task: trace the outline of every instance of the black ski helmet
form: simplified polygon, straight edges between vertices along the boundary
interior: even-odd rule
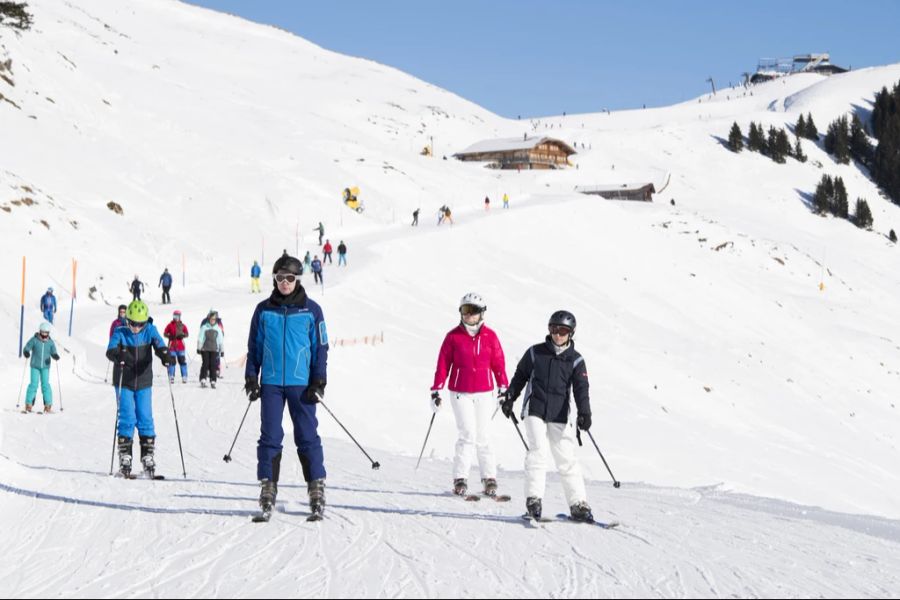
[[[272,271],[273,275],[282,272],[287,272],[299,276],[302,272],[302,264],[300,260],[294,257],[284,254],[275,262]]]
[[[564,310],[558,310],[551,315],[548,323],[548,327],[558,325],[569,327],[574,333],[576,326],[576,321],[575,317],[571,312]]]

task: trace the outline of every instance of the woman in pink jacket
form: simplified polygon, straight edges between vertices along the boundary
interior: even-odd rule
[[[496,333],[485,325],[483,317],[487,307],[482,297],[470,292],[461,299],[459,309],[461,320],[459,325],[447,333],[440,350],[431,395],[432,408],[436,413],[442,406],[440,392],[449,378],[450,400],[458,427],[458,437],[454,462],[454,493],[466,496],[468,489],[467,480],[476,451],[485,495],[497,496],[496,459],[490,446],[489,427],[495,404],[492,394],[495,381],[501,394],[508,386],[504,354]]]

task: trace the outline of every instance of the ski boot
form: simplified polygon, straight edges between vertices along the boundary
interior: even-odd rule
[[[140,436],[141,463],[142,463],[144,473],[147,478],[152,479],[155,477],[155,461],[154,457],[155,449],[155,437],[150,437]]]
[[[127,478],[131,478],[132,462],[132,452],[133,438],[122,436],[117,436],[117,445],[119,456],[119,476]]]
[[[252,520],[255,522],[268,522],[274,509],[277,493],[277,482],[269,479],[263,479],[259,481],[261,486],[259,504],[261,511],[253,516]]]
[[[182,377],[182,382],[183,384],[187,384],[188,380],[187,377]]]
[[[591,523],[594,522],[594,518],[592,514],[590,506],[584,501],[580,501],[570,507],[570,519],[574,521]]]
[[[33,411],[33,405],[31,404],[26,404],[25,407],[25,413],[29,413]]]
[[[174,384],[175,382],[175,380],[174,376],[170,376],[169,378],[169,382],[170,384]]]
[[[529,497],[526,501],[526,511],[527,517],[536,520],[540,520],[542,515],[542,502],[541,498],[535,497]]]
[[[207,386],[207,381],[206,379],[202,379],[201,378],[200,383],[201,388],[206,388]]]
[[[311,515],[306,519],[309,521],[315,521],[323,518],[325,506],[325,479],[316,479],[308,482],[308,489],[309,503]]]
[[[497,492],[498,486],[496,478],[486,478],[482,480],[484,488],[484,495],[493,498],[497,496]]]
[[[466,496],[468,488],[467,484],[467,480],[464,478],[455,478],[453,484],[453,494],[460,496]]]
[[[45,403],[43,411],[45,414],[52,413],[52,405],[46,404]]]
[[[210,381],[210,386],[212,389],[216,389],[216,381]]]

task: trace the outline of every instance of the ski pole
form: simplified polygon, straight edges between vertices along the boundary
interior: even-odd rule
[[[423,444],[416,466],[416,471],[420,464],[431,430],[437,413],[433,413],[430,422]]]
[[[119,383],[116,389],[116,397],[117,407],[112,450],[110,468],[110,476],[113,476],[113,469],[116,446],[117,446],[117,435],[119,420],[119,416],[121,404],[121,392],[124,375],[124,360],[119,363],[120,372]],[[121,352],[121,344],[119,348]]]
[[[610,475],[613,480],[613,484],[614,488],[620,488],[621,482],[616,479],[611,470],[607,462],[595,440],[589,430],[586,431],[605,466]],[[576,426],[576,434],[578,439],[579,445],[583,445],[581,443],[580,430],[579,431]]]
[[[29,361],[27,359],[24,361],[19,393],[17,397],[17,402],[16,407],[17,411],[21,402],[21,396],[24,385],[25,376],[28,368]]]
[[[222,459],[227,463],[232,461],[231,452],[232,452],[239,434],[241,430],[247,415],[252,404],[252,402],[248,402],[248,405],[236,433],[232,444],[227,454]]]
[[[519,423],[514,414],[511,414],[510,417],[522,442],[526,449],[526,451],[530,451],[530,450],[519,427]]]
[[[171,380],[167,377],[168,384],[173,408],[173,412],[176,426],[176,431],[183,472],[183,476],[186,480],[186,471],[185,466],[179,425],[177,417],[177,413]]]
[[[56,365],[59,394],[60,404],[60,412],[64,411],[63,404],[63,396],[62,392],[60,376],[59,367],[59,361],[56,361]]]
[[[108,361],[107,367],[106,374],[104,378],[104,383],[107,383],[111,364],[112,364],[111,360],[109,363]],[[74,364],[73,367],[74,369]]]
[[[369,455],[332,412],[323,401],[319,400],[319,402],[341,427],[345,432],[369,460],[372,464],[371,466],[373,470],[377,470],[380,468],[380,464],[372,459]]]

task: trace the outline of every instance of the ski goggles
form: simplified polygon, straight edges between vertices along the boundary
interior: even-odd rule
[[[144,327],[146,324],[146,322],[140,322],[134,321],[129,319],[128,321],[127,319],[127,325],[132,328],[136,329],[140,329]]]
[[[481,314],[483,312],[484,312],[482,308],[476,305],[472,304],[465,304],[460,307],[460,313],[464,316],[469,316]]]
[[[298,278],[298,276],[291,274],[277,274],[274,278],[277,283],[287,282],[290,283],[294,283]]]
[[[567,326],[561,325],[551,325],[549,328],[550,333],[555,335],[562,336],[568,336],[572,334],[573,330]]]

